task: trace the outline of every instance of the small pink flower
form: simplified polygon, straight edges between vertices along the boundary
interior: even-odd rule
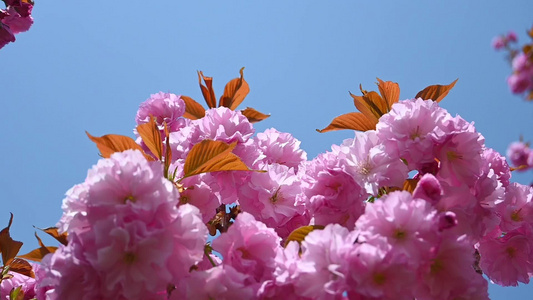
[[[423,300],[438,299],[488,299],[487,290],[488,286],[484,281],[483,277],[474,270],[473,266],[475,262],[474,257],[474,249],[468,239],[464,236],[457,237],[453,235],[444,235],[442,240],[438,246],[432,253],[432,258],[419,268],[418,279],[415,289],[415,298]],[[472,294],[473,290],[477,291],[477,298],[466,297]]]
[[[36,298],[35,287],[36,283],[35,278],[30,277],[14,272],[9,272],[7,273],[13,277],[2,280],[0,287],[0,299],[5,300],[10,300],[10,294],[12,290],[21,287],[21,290],[24,294],[23,300],[28,300]]]
[[[511,42],[517,42],[517,36],[515,32],[513,31],[509,31],[506,37],[507,40]]]
[[[185,103],[180,97],[174,94],[159,92],[159,93],[151,95],[151,97],[140,105],[140,106],[135,119],[137,124],[149,123],[151,116],[154,117],[157,124],[160,130],[164,130],[164,123],[166,123],[169,131],[174,132],[187,125],[188,121],[187,119],[181,118],[185,111]]]
[[[350,268],[347,274],[347,279],[351,292],[363,296],[362,299],[401,299],[405,300],[414,299],[412,287],[416,278],[416,272],[410,265],[408,261],[415,258],[411,258],[388,251],[381,247],[367,243],[363,243],[356,248],[347,260]]]
[[[409,192],[401,191],[403,192],[396,191],[388,194],[367,205],[365,212],[356,223],[356,227],[360,234],[360,240],[370,243],[374,240],[379,239],[384,239],[392,247],[391,251],[404,254],[411,259],[411,262],[415,264],[425,260],[427,255],[434,246],[438,236],[436,220],[436,211],[429,202],[419,199],[414,199]]]
[[[523,165],[528,166],[528,159],[531,153],[533,152],[530,147],[526,144],[522,142],[514,142],[509,145],[507,152],[507,156],[513,166],[518,167]],[[525,171],[527,168],[523,169],[518,169],[518,171]]]
[[[306,152],[300,149],[300,141],[296,139],[289,133],[282,133],[273,128],[271,128],[264,131],[264,133],[258,133],[254,140],[258,147],[265,156],[262,161],[269,164],[276,163],[288,166],[297,170],[300,163],[306,160],[307,158]]]
[[[323,230],[314,230],[307,235],[302,243],[302,250],[301,263],[298,264],[298,276],[295,280],[296,291],[299,295],[316,299],[338,299],[347,288],[346,277],[350,272],[346,263],[346,258],[349,252],[353,250],[356,235],[345,228],[337,224],[331,224],[326,226]]]
[[[223,256],[223,265],[229,265],[239,272],[251,275],[258,282],[264,280],[272,279],[272,274],[275,269],[275,259],[278,247],[280,249],[280,239],[274,230],[268,227],[263,223],[255,220],[253,216],[245,212],[241,212],[237,217],[235,221],[228,230],[213,241],[213,249],[218,252]]]
[[[1,19],[1,22],[8,26],[11,31],[16,34],[23,32],[28,31],[33,23],[33,19],[31,15],[27,14],[28,15],[21,15],[14,6],[8,6],[6,12],[7,12],[7,16]],[[30,11],[31,13],[31,8]]]
[[[301,189],[300,182],[293,169],[286,166],[275,163],[274,164],[265,166],[265,173],[253,172],[250,176],[246,183],[240,186],[238,193],[239,197],[239,202],[243,210],[253,215],[256,219],[261,221],[270,227],[275,228],[284,226],[289,220],[298,215],[302,215],[305,211],[304,200],[301,194]]]
[[[497,36],[492,39],[492,46],[495,50],[499,50],[503,49],[506,45],[506,41],[504,37],[500,36]]]
[[[533,237],[530,230],[519,229],[508,233],[501,237],[493,238],[486,238],[480,241],[479,246],[479,251],[481,255],[481,259],[480,264],[483,271],[491,280],[500,285],[505,286],[517,286],[518,282],[529,283],[530,274],[533,273],[533,242],[532,244]]]
[[[518,72],[520,73],[515,73],[509,76],[507,80],[509,87],[514,94],[519,94],[524,92],[532,85],[532,81],[531,74],[528,74],[528,72]]]
[[[15,42],[15,37],[13,33],[10,29],[10,28],[3,24],[0,19],[0,49],[4,47],[6,45],[11,42]],[[0,16],[2,15],[2,11],[0,9]]]
[[[386,186],[403,186],[404,181],[408,175],[408,168],[400,158],[397,153],[391,153],[383,145],[375,131],[368,131],[364,132],[357,132],[354,140],[345,140],[343,144],[338,148],[338,152],[334,151],[338,155],[345,170],[354,177],[355,181],[371,195],[377,195],[379,187]]]

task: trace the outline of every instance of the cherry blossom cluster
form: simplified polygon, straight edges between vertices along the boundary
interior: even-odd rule
[[[517,141],[510,144],[507,150],[507,156],[513,166],[517,168],[517,171],[525,171],[533,168],[533,151],[530,147],[529,143],[521,141]]]
[[[167,129],[172,158],[170,166],[171,178],[165,178],[161,161],[148,161],[138,149],[119,152],[99,161],[88,173],[85,181],[69,190],[63,202],[63,215],[58,224],[60,231],[68,233],[68,243],[45,257],[36,271],[35,294],[41,299],[488,299],[486,276],[495,283],[505,286],[528,283],[533,270],[533,188],[510,182],[511,172],[505,158],[485,145],[483,136],[468,122],[459,116],[454,117],[432,100],[413,99],[396,102],[390,111],[380,118],[375,130],[355,133],[354,137],[309,160],[295,137],[272,128],[259,133],[242,113],[223,107],[208,109],[202,119],[184,119],[185,103],[177,94],[159,93],[142,103],[136,117],[137,125],[148,122],[154,117],[163,138]],[[207,173],[183,178],[185,161],[193,146],[205,140],[237,143],[233,151],[252,171],[224,171]],[[222,230],[207,244],[208,226],[220,217],[221,209],[230,210],[236,215],[229,226]],[[299,240],[293,236],[304,229],[310,232]],[[149,153],[149,149],[139,136],[137,142]]]
[[[507,35],[503,35],[493,38],[492,45],[495,50],[508,50],[508,58],[511,63],[512,69],[512,74],[507,79],[508,86],[513,94],[526,94],[526,100],[533,100],[533,43],[527,44],[520,48],[515,48],[514,44],[518,41],[517,36],[514,32],[510,31]],[[529,37],[533,39],[533,27],[528,33]]]
[[[16,40],[15,35],[19,33],[27,31],[33,23],[33,19],[31,15],[33,7],[33,1],[29,0],[2,0],[7,8],[5,10],[0,8],[0,49],[4,47],[7,44]]]

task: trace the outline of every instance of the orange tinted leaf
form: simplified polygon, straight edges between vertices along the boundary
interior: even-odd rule
[[[255,123],[263,120],[271,116],[266,114],[261,113],[254,109],[249,107],[248,107],[240,112],[247,118],[250,123]]]
[[[140,145],[139,145],[131,138],[126,136],[120,135],[111,134],[105,135],[101,137],[95,137],[86,132],[87,136],[96,144],[101,153],[101,156],[105,158],[109,158],[113,153],[118,152],[122,152],[126,150],[137,150],[141,151],[148,160],[155,160],[148,155],[144,154],[144,153]]]
[[[398,83],[387,81],[385,82],[378,78],[377,77],[378,83],[378,88],[382,97],[386,102],[388,104],[387,111],[389,111],[393,104],[399,102],[400,90]]]
[[[164,125],[165,139],[166,150],[165,148],[164,174],[165,178],[169,178],[168,176],[168,172],[172,159],[172,151],[170,147],[169,136],[169,130],[167,125],[165,121]]]
[[[379,118],[369,106],[363,96],[357,96],[351,93],[350,92],[350,96],[353,98],[355,107],[372,123],[376,123],[377,124]],[[366,90],[365,93],[367,93]]]
[[[3,264],[8,265],[11,261],[18,253],[23,244],[22,242],[16,241],[11,238],[9,230],[12,223],[13,218],[13,214],[11,212],[11,216],[7,227],[0,231],[0,251],[2,255]]]
[[[349,129],[361,131],[373,130],[378,122],[373,123],[366,118],[366,116],[361,113],[353,112],[336,117],[327,127],[321,130],[317,129],[318,132],[322,133],[332,131],[345,129]]]
[[[231,152],[236,147],[236,142],[229,144],[219,141],[205,140],[193,146],[186,158],[184,166],[184,178],[202,173],[222,171],[231,171],[242,170],[247,171],[251,170],[241,161],[241,159]]]
[[[29,260],[40,262],[44,256],[50,253],[54,253],[57,249],[57,247],[48,247],[44,245],[42,241],[35,232],[35,236],[38,241],[40,248],[35,249],[26,254],[17,256],[20,258],[23,258]]]
[[[68,244],[67,237],[68,236],[67,232],[62,233],[60,234],[57,227],[51,227],[43,229],[36,227],[34,227],[48,234],[62,244],[66,246]]]
[[[417,185],[419,181],[418,179],[406,179],[404,182],[402,189],[402,190],[407,191],[411,193],[413,193],[413,192]]]
[[[526,98],[526,100],[530,100],[529,101],[533,100],[533,91],[531,91]]]
[[[242,102],[250,91],[248,83],[243,79],[243,73],[244,67],[240,69],[240,78],[236,78],[227,83],[225,87],[224,92],[219,101],[219,106],[224,106],[229,108],[234,111]]]
[[[457,78],[455,81],[448,85],[432,85],[427,87],[418,93],[415,97],[416,98],[421,98],[425,100],[429,100],[430,99],[436,102],[440,102],[449,92],[454,86],[458,80]]]
[[[205,110],[203,106],[202,106],[197,102],[191,98],[187,96],[180,96],[180,98],[185,102],[186,108],[183,117],[194,120],[197,119],[203,118],[205,115]]]
[[[300,244],[305,238],[309,233],[316,229],[324,229],[324,226],[320,225],[310,225],[308,226],[303,226],[293,230],[287,238],[284,246],[286,247],[291,241],[296,241]]]
[[[209,108],[216,108],[216,99],[214,91],[212,85],[213,78],[212,77],[208,77],[203,75],[202,71],[198,71],[199,84],[204,98]],[[205,86],[201,84],[203,79]]]
[[[371,91],[366,94],[367,95],[362,96],[365,101],[365,102],[370,109],[373,113],[378,119],[383,115],[389,111],[388,107],[388,103],[376,92],[375,91]]]
[[[47,247],[41,247],[33,250],[23,255],[20,255],[17,257],[33,261],[40,262],[44,256],[50,253],[54,253],[57,249],[59,247],[54,247],[51,246]]]
[[[13,272],[16,272],[35,279],[35,275],[32,269],[32,266],[25,260],[17,258],[14,258],[9,265],[9,270]]]
[[[162,156],[163,152],[162,147],[161,132],[160,134],[159,128],[153,115],[148,123],[140,124],[136,128],[143,141],[148,148],[157,159],[162,160]]]

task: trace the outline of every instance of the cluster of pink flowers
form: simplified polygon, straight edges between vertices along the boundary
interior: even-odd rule
[[[137,115],[137,123],[147,122],[152,115],[164,131],[164,121],[170,130],[169,139],[172,152],[171,172],[178,178],[184,174],[185,159],[193,146],[207,139],[237,144],[233,151],[254,171],[221,171],[188,177],[178,183],[164,177],[162,163],[148,160],[139,151],[128,150],[99,161],[89,172],[85,181],[69,190],[63,204],[63,215],[57,227],[68,234],[68,244],[45,257],[36,275],[35,291],[39,299],[416,299],[488,299],[488,284],[482,273],[495,283],[505,286],[528,282],[533,270],[533,188],[510,182],[510,169],[504,157],[485,145],[483,136],[468,122],[458,116],[453,117],[435,101],[418,99],[404,100],[393,105],[391,111],[381,117],[375,129],[360,133],[310,160],[292,135],[271,129],[255,134],[253,126],[241,113],[224,107],[209,109],[203,118],[195,120],[184,119],[185,103],[176,95],[159,92],[142,104]],[[238,204],[240,211],[229,228],[215,237],[211,246],[205,248],[208,230],[205,224],[215,218],[221,207],[233,208]],[[300,242],[292,240],[290,233],[308,224],[316,227]],[[418,184],[409,192],[401,189],[407,179]]]
[[[492,43],[493,48],[497,50],[508,50],[508,59],[510,60],[512,68],[512,74],[508,77],[507,82],[510,89],[514,94],[520,94],[527,93],[526,99],[533,100],[533,53],[532,48],[533,44],[526,45],[521,49],[517,49],[511,45],[518,42],[517,36],[514,32],[510,31],[507,35],[503,35],[493,38]],[[528,34],[533,40],[533,28]]]
[[[3,0],[6,6],[5,10],[0,9],[0,49],[4,47],[7,44],[16,40],[15,35],[19,33],[27,31],[33,23],[33,19],[31,15],[33,7],[33,1],[29,0]]]
[[[522,141],[518,141],[510,144],[507,150],[507,156],[513,166],[517,168],[517,171],[525,171],[533,168],[533,149],[531,149],[529,144]]]
[[[513,31],[509,31],[506,35],[502,35],[494,37],[492,40],[492,47],[496,50],[502,50],[509,47],[511,43],[516,43],[518,39],[516,33]]]

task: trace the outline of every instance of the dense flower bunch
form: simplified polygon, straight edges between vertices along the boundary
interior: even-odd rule
[[[507,35],[503,35],[493,38],[492,45],[495,50],[504,50],[508,51],[508,58],[512,67],[512,74],[508,77],[507,82],[512,93],[517,94],[525,94],[527,100],[533,100],[533,42],[525,45],[521,48],[515,48],[513,44],[517,43],[517,35],[511,31]],[[533,40],[533,27],[528,33],[529,37]]]
[[[517,168],[517,171],[525,171],[533,168],[533,151],[530,147],[529,143],[521,141],[517,141],[510,144],[507,150],[507,156],[513,166]]]
[[[488,299],[486,274],[495,283],[505,286],[528,283],[533,270],[533,188],[510,182],[510,169],[504,157],[485,145],[483,136],[468,122],[459,116],[452,116],[434,100],[420,98],[390,101],[392,105],[376,120],[375,129],[364,131],[310,160],[292,135],[271,129],[255,134],[253,124],[241,112],[222,106],[208,109],[202,118],[186,119],[181,116],[191,111],[182,97],[168,93],[159,93],[142,103],[136,117],[139,148],[106,155],[89,171],[85,181],[69,190],[63,204],[63,215],[58,224],[59,233],[68,234],[68,241],[42,259],[40,266],[35,268],[35,279],[25,285],[23,280],[2,281],[2,289],[20,285],[32,290],[41,299]],[[199,148],[210,145],[230,145],[231,153],[211,155],[215,148],[201,152],[203,161],[216,161],[217,172],[192,172],[205,167],[206,163],[191,168]],[[145,124],[154,124],[153,138],[168,146],[161,154],[144,132]],[[234,170],[220,168],[229,158],[242,160],[251,170]],[[215,236],[212,243],[207,243],[208,232]],[[388,83],[380,82],[380,90]]]
[[[2,0],[6,6],[6,10],[0,9],[0,49],[10,42],[14,42],[16,34],[27,31],[33,23],[33,19],[31,15],[33,7],[33,1],[29,0]]]

